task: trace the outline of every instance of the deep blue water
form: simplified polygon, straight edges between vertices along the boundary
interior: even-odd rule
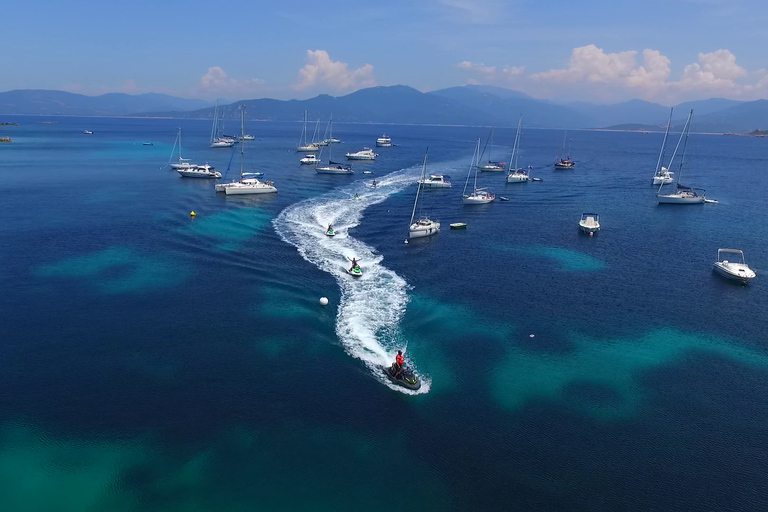
[[[418,510],[764,510],[768,440],[767,247],[768,139],[692,134],[683,182],[703,188],[720,204],[658,206],[650,183],[662,134],[576,131],[569,134],[576,169],[556,172],[551,165],[561,145],[563,132],[523,129],[521,163],[544,181],[506,185],[501,174],[481,173],[478,182],[511,201],[464,207],[460,199],[475,142],[488,128],[335,124],[334,161],[389,134],[397,147],[379,148],[376,162],[355,163],[355,176],[323,176],[297,163],[298,123],[250,122],[246,164],[276,182],[277,196],[217,197],[211,181],[183,179],[166,166],[178,126],[182,126],[184,155],[226,170],[232,150],[208,148],[209,122],[189,120],[7,117],[21,126],[0,128],[15,141],[0,148],[0,510],[390,510],[396,497]],[[444,226],[437,236],[404,244],[425,148],[429,147],[429,172],[449,174],[454,188],[425,192],[421,206]],[[408,394],[389,385],[376,369],[402,348],[425,383],[421,394]],[[758,277],[746,287],[729,282],[710,272],[719,247],[741,248]],[[604,229],[591,239],[577,231],[581,212],[599,212]],[[508,159],[514,130],[495,129],[493,156]],[[361,258],[365,276],[357,282],[343,272],[350,255]],[[331,240],[322,234],[331,221],[342,234]],[[450,222],[467,222],[467,231],[448,230]],[[228,178],[238,173],[236,154]]]

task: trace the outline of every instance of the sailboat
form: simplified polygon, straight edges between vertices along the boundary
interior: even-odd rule
[[[665,148],[672,119],[673,108],[671,108],[668,122],[666,128],[655,170],[652,180],[652,185],[658,185],[669,184],[674,181],[674,173],[662,165]]]
[[[440,228],[440,223],[432,220],[428,216],[422,215],[420,207],[419,210],[419,218],[414,222],[421,193],[422,188],[422,184],[427,174],[426,173],[428,153],[428,147],[424,159],[421,177],[417,186],[417,192],[410,221],[409,232],[408,239],[430,236],[438,233]]]
[[[574,161],[570,158],[570,140],[568,140],[568,148],[566,152],[566,144],[567,132],[564,133],[563,145],[561,153],[561,157],[554,165],[555,169],[572,169],[575,165]],[[566,154],[565,158],[562,158],[562,154]]]
[[[522,120],[522,115],[519,120],[519,121],[511,155],[510,160],[507,177],[507,183],[520,183],[529,181],[529,176],[527,170],[519,168],[518,165],[519,145]]]
[[[484,204],[492,202],[495,198],[495,195],[491,194],[486,188],[477,189],[477,177],[478,165],[476,165],[480,157],[480,139],[478,139],[469,170],[462,195],[464,205],[465,204]],[[470,177],[472,173],[474,169],[474,184],[472,194],[466,194]]]
[[[491,150],[493,143],[493,134],[494,128],[492,127],[489,134],[489,138],[487,139],[480,157],[478,157],[477,167],[479,171],[492,172],[499,172],[504,170],[504,162],[498,162],[491,160]],[[488,148],[488,162],[484,164],[480,164],[480,161],[485,153],[486,148]]]
[[[218,112],[219,108],[217,100],[215,109],[210,141],[210,148],[217,148],[230,147],[234,146],[235,141],[232,139],[219,136],[219,114]]]
[[[180,169],[184,169],[197,166],[194,164],[190,163],[190,159],[182,158],[182,152],[181,129],[179,126],[176,138],[171,154],[169,158],[169,165],[173,170]],[[172,162],[175,151],[178,146],[178,162]]]
[[[349,164],[344,164],[332,161],[332,145],[328,144],[329,161],[328,165],[317,164],[315,168],[316,172],[322,174],[343,174],[347,175],[354,174],[354,172]],[[328,132],[329,127],[332,131],[332,117],[331,115],[326,132]],[[321,149],[321,158],[322,156],[322,147]]]
[[[320,150],[320,146],[313,142],[311,143],[307,141],[307,112],[305,109],[304,114],[303,126],[299,141],[296,148],[296,152],[315,152]]]
[[[217,184],[214,189],[218,192],[224,192],[228,195],[247,195],[271,193],[276,193],[277,190],[272,181],[262,181],[255,177],[256,173],[244,173],[244,158],[246,139],[242,139],[240,147],[240,180],[224,184]],[[245,107],[241,105],[241,136],[245,135]]]
[[[707,202],[703,189],[695,189],[683,186],[680,183],[690,127],[693,114],[693,110],[691,110],[685,124],[677,145],[670,161],[670,168],[681,142],[683,145],[682,152],[678,169],[676,188],[674,192],[670,194],[662,194],[661,191],[664,185],[662,182],[656,195],[659,204],[701,204]],[[696,190],[702,191],[700,195]]]

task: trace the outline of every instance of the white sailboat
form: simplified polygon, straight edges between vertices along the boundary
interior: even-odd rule
[[[669,167],[671,167],[681,142],[683,146],[677,174],[676,190],[672,193],[666,194],[661,193],[664,184],[662,183],[659,188],[656,195],[659,204],[702,204],[708,201],[706,198],[702,189],[695,189],[681,185],[680,181],[685,158],[686,147],[693,114],[693,110],[691,110],[687,119],[679,140],[671,159]],[[699,194],[696,190],[701,192]]]
[[[422,215],[419,200],[422,188],[422,184],[426,176],[427,161],[428,155],[428,147],[424,159],[421,177],[417,186],[417,192],[410,221],[409,232],[408,239],[417,238],[430,236],[438,233],[440,228],[440,223],[430,219],[428,216]],[[419,215],[418,220],[414,221],[416,218],[417,206],[419,206]]]
[[[243,139],[240,146],[240,180],[224,184],[217,184],[214,189],[218,192],[223,192],[229,195],[248,195],[272,193],[276,193],[277,190],[272,181],[262,181],[255,177],[258,173],[244,173],[244,158],[246,139]],[[245,135],[245,107],[241,107],[241,135]]]
[[[182,157],[182,148],[181,129],[179,126],[176,138],[171,154],[169,158],[169,166],[174,170],[191,168],[197,166],[189,161],[191,160]],[[178,147],[178,161],[173,163],[173,157],[177,147]]]
[[[319,144],[312,142],[311,143],[307,141],[307,111],[305,110],[302,130],[299,141],[296,148],[296,152],[315,152],[321,149]]]
[[[665,148],[672,119],[673,108],[671,108],[669,117],[656,166],[653,178],[652,179],[652,185],[658,185],[669,184],[674,181],[674,173],[668,170],[668,168],[663,166],[663,160]]]
[[[316,172],[320,174],[340,174],[349,175],[354,174],[354,172],[349,164],[344,164],[332,161],[332,145],[328,144],[329,161],[328,165],[324,165],[320,164],[315,167]],[[332,116],[331,116],[326,132],[332,127]],[[322,152],[324,148],[321,148],[320,158],[322,156]],[[322,158],[320,160],[322,163]]]
[[[484,204],[492,202],[495,198],[495,195],[491,194],[486,188],[477,188],[477,176],[478,166],[476,162],[478,162],[480,157],[480,139],[478,138],[475,150],[465,183],[465,186],[462,195],[463,204]],[[474,182],[472,194],[467,194],[467,189],[470,177],[472,174],[474,170]]]
[[[235,142],[233,139],[222,137],[219,136],[219,114],[218,112],[219,108],[217,100],[215,109],[210,141],[210,148],[221,148],[230,147],[234,146]]]
[[[522,120],[522,115],[519,120],[519,121],[511,155],[510,160],[507,177],[507,183],[521,183],[529,181],[529,176],[527,170],[518,167],[519,146]]]
[[[486,172],[499,172],[504,171],[505,162],[501,162],[493,161],[491,158],[491,153],[493,142],[493,136],[494,128],[492,127],[489,134],[489,138],[487,139],[482,152],[478,159],[477,166],[478,170]],[[480,161],[485,153],[486,147],[488,150],[488,157],[489,159],[487,163],[481,164],[480,165]]]
[[[566,152],[566,146],[567,132],[565,132],[564,135],[561,157],[556,161],[554,165],[555,169],[572,169],[575,165],[574,161],[570,158],[570,141],[568,138],[568,147]],[[565,154],[565,158],[562,157],[563,152]]]

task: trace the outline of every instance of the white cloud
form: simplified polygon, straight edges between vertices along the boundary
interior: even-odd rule
[[[736,64],[736,57],[728,50],[721,49],[711,53],[699,53],[699,62],[686,66],[678,86],[683,89],[699,89],[725,91],[738,89],[739,87],[735,80],[747,75],[747,71]]]
[[[619,82],[633,75],[636,70],[636,51],[628,51],[616,53],[607,53],[594,45],[589,45],[573,49],[568,69],[556,69],[532,75],[529,77],[534,80],[571,83],[583,81],[594,83],[610,83]]]
[[[456,66],[462,69],[478,73],[487,77],[492,78],[495,76],[497,70],[495,66],[486,66],[482,63],[475,63],[468,61],[463,61]]]
[[[262,87],[265,82],[261,79],[249,79],[241,80],[230,78],[224,70],[218,66],[214,66],[209,68],[206,74],[202,76],[198,85],[194,88],[196,93],[203,96],[220,95],[243,95],[256,93]]]
[[[376,84],[373,74],[373,65],[367,64],[355,70],[349,70],[347,63],[332,61],[328,53],[323,50],[308,50],[306,58],[307,64],[299,70],[300,80],[294,87],[299,90],[304,90],[320,85],[328,86],[338,91],[342,91],[374,86]]]
[[[488,84],[507,85],[514,82],[524,75],[525,67],[506,66],[500,69],[495,66],[487,66],[483,63],[476,63],[468,61],[463,61],[455,66],[472,74],[482,76],[482,81],[472,77],[468,79],[467,83],[478,85],[482,83]]]

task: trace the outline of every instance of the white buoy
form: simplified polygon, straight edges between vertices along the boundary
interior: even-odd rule
[[[529,336],[530,338],[534,338],[536,336],[534,334],[530,334]]]
[[[329,302],[328,298],[326,297],[321,297],[319,300],[320,305],[325,306],[327,306]]]

